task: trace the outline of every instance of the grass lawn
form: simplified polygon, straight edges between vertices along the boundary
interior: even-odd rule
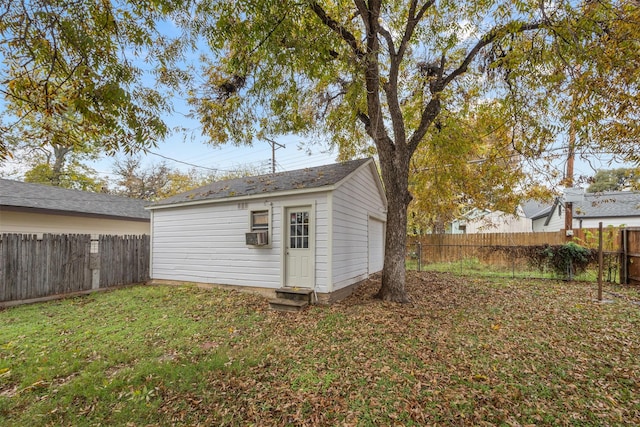
[[[0,310],[0,426],[64,425],[506,425],[640,425],[640,292],[608,285],[613,304],[594,304],[594,284],[499,279],[473,279],[442,274],[409,272],[408,285],[413,304],[400,306],[372,299],[378,283],[370,280],[346,301],[329,307],[315,306],[299,314],[270,312],[265,298],[231,291],[200,289],[196,287],[140,286],[65,300]]]

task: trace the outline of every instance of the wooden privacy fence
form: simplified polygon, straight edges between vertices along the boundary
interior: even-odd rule
[[[488,264],[507,266],[511,261],[511,256],[501,251],[492,251],[487,249],[497,246],[510,246],[515,247],[545,245],[560,245],[567,242],[564,230],[556,232],[503,233],[425,235],[410,239],[409,250],[414,252],[417,242],[421,244],[421,261],[428,263],[451,262],[473,258]],[[574,232],[573,241],[581,245],[592,248],[598,248],[598,229],[576,229]],[[609,227],[603,230],[604,251],[609,253],[620,252],[620,229]],[[415,253],[409,254],[415,256]]]
[[[629,227],[622,230],[622,245],[623,261],[621,265],[621,277],[622,283],[627,284],[640,285],[640,227]]]
[[[0,242],[0,304],[9,302],[26,301],[40,298],[77,293],[146,281],[149,277],[150,241],[149,236],[100,236],[98,240],[92,240],[90,235],[73,234],[69,235],[46,234],[39,238],[35,235],[15,234],[2,234]]]

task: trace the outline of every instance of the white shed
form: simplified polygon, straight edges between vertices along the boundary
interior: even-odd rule
[[[321,300],[330,301],[348,295],[357,283],[382,269],[387,202],[376,166],[372,158],[280,173],[221,181],[160,201],[147,208],[151,210],[151,278],[155,281],[177,281],[239,286],[275,290],[281,288],[309,289],[315,291]]]

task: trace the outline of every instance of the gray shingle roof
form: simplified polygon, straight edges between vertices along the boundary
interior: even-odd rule
[[[586,193],[582,202],[578,202],[573,204],[574,217],[579,218],[618,217],[640,216],[640,193],[634,192],[604,192],[602,193]]]
[[[630,217],[635,216],[640,217],[640,193],[636,192],[603,192],[601,193],[585,193],[582,201],[573,203],[573,214],[574,218],[594,218],[617,217]],[[555,206],[559,199],[554,201],[545,203],[536,201],[526,201],[522,206],[526,216],[533,220],[547,216],[555,211]]]
[[[0,179],[0,208],[27,209],[55,211],[61,213],[111,217],[139,220],[148,220],[151,214],[143,208],[148,202],[141,200],[106,194],[66,189],[50,186],[3,179]]]
[[[521,205],[526,218],[532,219],[536,219],[544,216],[548,214],[553,205],[553,202],[542,202],[535,200],[528,200]]]
[[[314,189],[333,185],[337,183],[371,159],[360,159],[345,162],[272,174],[249,177],[245,177],[214,182],[205,186],[161,200],[155,203],[150,207],[178,204],[187,202],[224,199],[231,197],[240,197],[286,191],[309,189]]]

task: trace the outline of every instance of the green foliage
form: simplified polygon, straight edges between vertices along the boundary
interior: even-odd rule
[[[584,272],[589,265],[597,260],[597,250],[588,248],[572,241],[562,245],[550,245],[512,246],[490,246],[485,248],[489,252],[500,252],[513,258],[517,258],[526,259],[531,266],[536,268],[542,272],[552,271],[557,277],[561,277],[569,280],[573,280],[574,276]]]
[[[497,210],[507,213],[515,213],[522,200],[533,198],[543,198],[548,195],[527,169],[523,157],[513,149],[512,122],[505,118],[506,108],[499,102],[471,103],[458,112],[442,112],[438,120],[438,126],[431,129],[425,137],[425,143],[419,146],[411,162],[410,190],[414,198],[409,207],[409,221],[408,228],[410,232],[444,232],[446,225],[470,208]]]
[[[554,134],[567,134],[570,127],[576,133],[575,152],[588,158],[599,152],[609,153],[636,164],[640,161],[638,146],[640,134],[637,118],[640,113],[640,10],[634,0],[608,0],[593,2],[559,2],[553,7],[555,16],[561,18],[550,23],[550,33],[540,32],[523,33],[521,37],[510,39],[498,49],[493,49],[490,59],[494,61],[494,71],[516,88],[525,89],[510,94],[512,108],[519,110],[525,109],[530,119],[546,121]],[[539,147],[533,138],[531,147]],[[528,57],[524,61],[523,53]]]
[[[96,177],[94,171],[90,170],[79,164],[73,164],[67,167],[57,175],[48,163],[43,163],[37,165],[25,172],[24,177],[25,182],[59,186],[59,187],[86,191],[99,192],[107,187],[107,183]]]
[[[28,140],[34,146],[45,143],[70,146],[81,146],[90,142],[97,142],[103,150],[111,152],[121,149],[131,151],[151,146],[168,131],[159,114],[169,107],[158,90],[147,88],[143,81],[144,71],[133,63],[153,58],[163,64],[169,64],[173,55],[178,53],[166,38],[155,29],[163,13],[170,11],[169,2],[124,1],[108,2],[90,0],[53,2],[42,0],[25,2],[11,1],[2,6],[2,19],[0,23],[0,55],[3,65],[0,69],[1,92],[7,105],[2,118],[0,145],[0,159],[10,154],[9,139]]]
[[[615,191],[636,190],[640,189],[640,174],[638,169],[630,168],[617,168],[619,169],[603,170],[598,170],[592,179],[591,183],[587,189],[587,192],[593,193],[607,191]]]
[[[582,246],[574,242],[569,242],[563,245],[547,245],[540,249],[537,255],[538,265],[541,268],[547,268],[555,272],[559,277],[563,277],[569,280],[573,279],[574,275],[584,272],[589,263],[594,262],[596,255],[596,251]]]

